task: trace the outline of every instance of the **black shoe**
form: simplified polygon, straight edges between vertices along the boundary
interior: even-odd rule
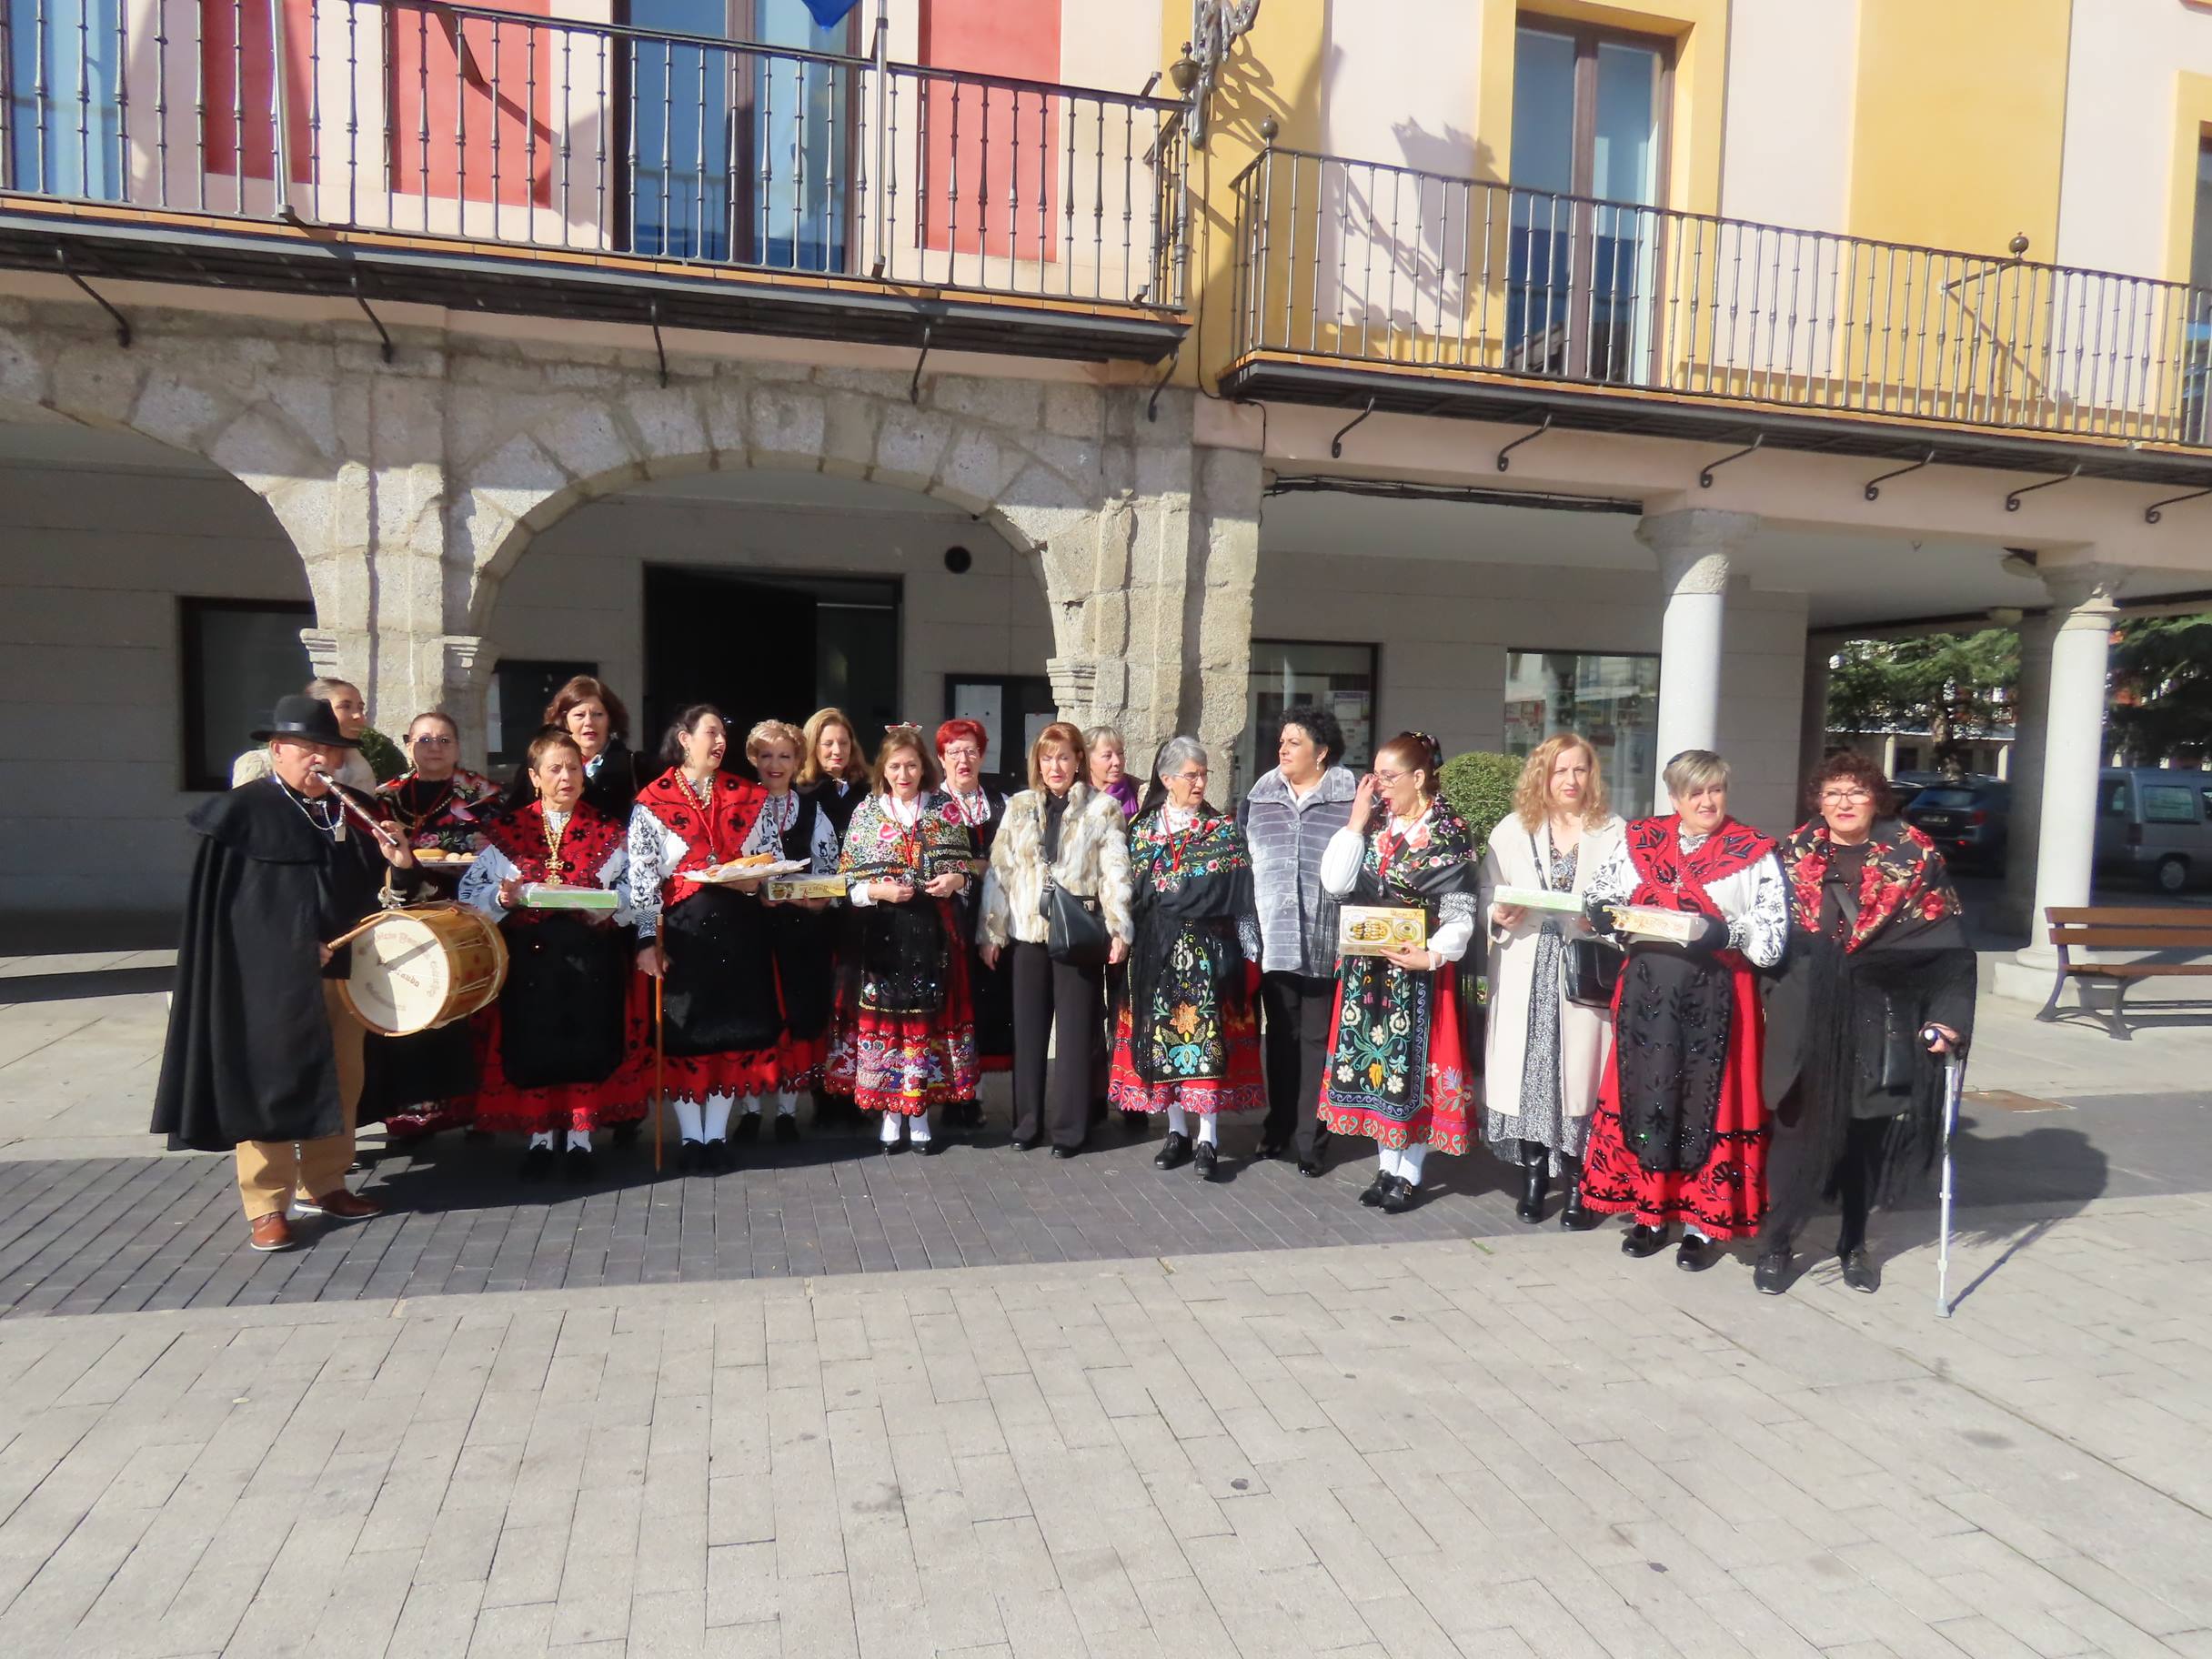
[[[1571,1232],[1589,1231],[1598,1224],[1600,1217],[1586,1208],[1579,1180],[1570,1179],[1564,1188],[1562,1209],[1559,1217],[1559,1225],[1563,1230]]]
[[[779,1142],[797,1142],[800,1137],[796,1113],[779,1113],[775,1120],[774,1139]]]
[[[592,1150],[585,1147],[569,1147],[563,1157],[563,1173],[566,1180],[574,1182],[587,1182],[593,1180],[597,1173],[596,1157]]]
[[[1302,1177],[1318,1180],[1324,1172],[1323,1167],[1317,1159],[1301,1159],[1297,1166],[1298,1173]]]
[[[1270,1161],[1281,1158],[1288,1149],[1288,1143],[1264,1135],[1253,1152],[1254,1161]]]
[[[1522,1197],[1515,1210],[1516,1217],[1524,1223],[1533,1225],[1541,1223],[1549,1187],[1549,1150],[1538,1145],[1532,1160],[1527,1155],[1524,1143],[1523,1178]]]
[[[1719,1252],[1718,1248],[1710,1241],[1694,1234],[1685,1232],[1678,1246],[1675,1261],[1677,1268],[1689,1272],[1701,1272],[1710,1266]]]
[[[1761,1255],[1755,1265],[1754,1288],[1761,1294],[1779,1296],[1785,1292],[1792,1258],[1787,1251],[1772,1251]]]
[[[1879,1271],[1865,1246],[1840,1254],[1843,1282],[1851,1290],[1864,1293],[1874,1293],[1879,1289],[1880,1280]]]
[[[615,1126],[612,1131],[612,1143],[618,1147],[628,1147],[638,1140],[642,1129],[642,1120],[632,1120]]]
[[[761,1114],[757,1111],[741,1113],[730,1132],[729,1139],[739,1143],[758,1141],[761,1125]]]
[[[1195,1171],[1201,1180],[1211,1181],[1215,1179],[1218,1153],[1216,1145],[1212,1142],[1200,1142],[1195,1147],[1193,1160]]]
[[[531,1182],[543,1181],[550,1178],[556,1160],[556,1155],[551,1146],[534,1144],[527,1148],[518,1172],[519,1180]]]
[[[1633,1225],[1623,1236],[1621,1246],[1623,1253],[1638,1259],[1649,1257],[1664,1247],[1667,1233],[1664,1228],[1654,1228],[1639,1222]]]
[[[719,1174],[735,1168],[735,1157],[729,1142],[720,1139],[704,1142],[702,1160],[702,1166],[707,1172]]]
[[[1177,1168],[1190,1160],[1191,1153],[1191,1142],[1187,1134],[1170,1131],[1153,1161],[1154,1167],[1164,1171]]]
[[[917,1155],[924,1157],[932,1157],[940,1155],[944,1149],[944,1141],[934,1136],[930,1140],[912,1142],[912,1149]]]
[[[1122,1128],[1126,1133],[1136,1134],[1149,1132],[1151,1114],[1141,1111],[1124,1110],[1121,1113]]]
[[[1379,1207],[1383,1202],[1395,1178],[1379,1170],[1370,1184],[1359,1196],[1360,1204],[1369,1207]]]
[[[1050,1156],[1054,1160],[1071,1160],[1077,1157],[1080,1148],[1066,1146],[1056,1143],[1051,1148]]]
[[[1026,1137],[1017,1135],[1012,1137],[1010,1141],[1014,1150],[1026,1152],[1034,1150],[1043,1142],[1042,1134],[1033,1134]]]
[[[690,1173],[699,1170],[704,1160],[704,1147],[700,1141],[687,1139],[681,1141],[676,1158],[676,1167],[679,1173]]]
[[[1403,1176],[1393,1179],[1379,1205],[1383,1213],[1393,1215],[1401,1214],[1413,1208],[1417,1202],[1416,1189],[1413,1181]]]

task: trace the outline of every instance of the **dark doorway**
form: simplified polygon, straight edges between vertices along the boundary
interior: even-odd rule
[[[899,632],[900,589],[897,580],[790,576],[648,566],[646,573],[646,720],[640,741],[656,745],[678,710],[693,702],[712,702],[731,722],[733,769],[741,766],[742,734],[761,719],[779,719],[799,724],[817,708],[835,704],[852,716],[863,749],[872,752],[872,737],[900,716]]]

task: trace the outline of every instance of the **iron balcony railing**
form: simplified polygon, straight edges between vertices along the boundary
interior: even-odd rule
[[[1239,355],[1278,353],[1415,371],[1463,371],[1636,392],[2082,437],[2212,447],[2212,290],[2167,282],[1720,218],[1278,148],[1263,152],[1238,178],[1236,310]]]
[[[888,61],[880,25],[872,55],[856,56],[419,0],[0,0],[0,188],[45,197],[566,251],[620,252],[679,262],[1097,304],[1177,308],[1186,279],[1186,146],[1178,106],[1171,101]]]

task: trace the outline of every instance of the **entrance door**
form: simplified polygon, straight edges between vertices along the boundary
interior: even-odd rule
[[[763,719],[799,724],[817,708],[836,705],[851,715],[863,751],[871,754],[884,726],[898,718],[900,590],[897,581],[850,578],[815,578],[650,566],[646,569],[646,720],[638,742],[656,746],[682,707],[710,701],[723,711],[731,726],[731,769],[742,769],[743,735]]]
[[[1507,279],[1506,367],[1619,384],[1640,384],[1649,377],[1661,228],[1662,181],[1673,47],[1666,40],[1553,23],[1517,30],[1513,131],[1511,224]]]

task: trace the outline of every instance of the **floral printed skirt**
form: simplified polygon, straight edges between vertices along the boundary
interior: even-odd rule
[[[1265,1110],[1267,1102],[1262,1073],[1259,1028],[1252,1003],[1222,1010],[1219,1024],[1221,1053],[1226,1074],[1185,1077],[1169,1075],[1149,1084],[1137,1071],[1131,1053],[1131,1014],[1125,1001],[1117,1013],[1108,1089],[1110,1103],[1115,1110],[1161,1113],[1176,1107],[1199,1114],[1234,1113]],[[1177,1051],[1167,1050],[1171,1068]]]
[[[1448,1154],[1463,1153],[1469,1146],[1475,1092],[1460,1001],[1453,985],[1454,968],[1448,967],[1430,976],[1421,1031],[1373,1029],[1355,1010],[1349,1023],[1341,980],[1318,1116],[1332,1133],[1366,1138],[1393,1151],[1421,1144]],[[1421,1082],[1417,1092],[1403,1071],[1419,1067]]]
[[[859,1108],[919,1117],[934,1106],[975,1098],[980,1076],[966,953],[956,947],[950,951],[942,1006],[930,1012],[896,1011],[862,1007],[850,989],[840,990],[823,1086],[830,1094],[850,1095]]]

